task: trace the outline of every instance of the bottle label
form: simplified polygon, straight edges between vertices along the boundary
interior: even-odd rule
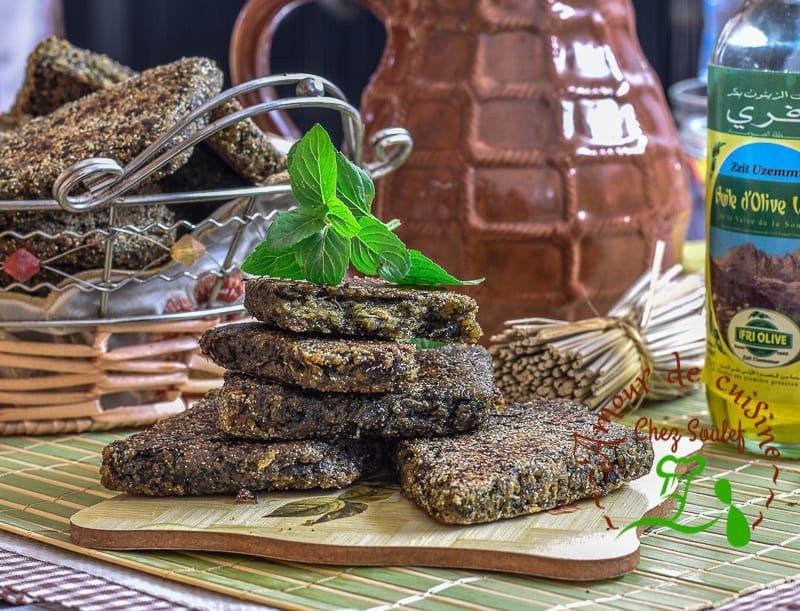
[[[704,378],[712,390],[719,375],[748,383],[763,397],[779,403],[796,403],[800,384],[800,78],[795,74],[734,69],[711,65],[708,76],[708,166],[706,195],[708,260],[707,273],[709,334]]]

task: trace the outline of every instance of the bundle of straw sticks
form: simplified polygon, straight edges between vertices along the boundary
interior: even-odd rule
[[[623,295],[606,316],[573,322],[541,318],[530,318],[507,321],[504,331],[491,338],[490,351],[493,357],[495,381],[508,402],[537,398],[564,398],[576,400],[594,409],[601,409],[627,389],[640,389],[638,393],[624,392],[625,404],[622,411],[634,411],[645,400],[665,400],[696,392],[701,386],[695,375],[693,383],[677,383],[675,372],[678,356],[682,371],[702,369],[705,352],[705,292],[702,274],[681,275],[682,267],[678,265],[660,273],[664,245],[660,243],[656,249],[653,266]]]

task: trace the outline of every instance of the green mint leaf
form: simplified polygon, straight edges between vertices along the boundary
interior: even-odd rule
[[[322,230],[326,225],[324,209],[320,208],[313,209],[301,207],[279,213],[272,222],[268,229],[266,240],[267,247],[272,250],[280,250],[292,247],[304,239]]]
[[[409,249],[410,267],[408,274],[400,280],[395,282],[399,284],[422,285],[458,285],[462,286],[475,285],[482,282],[484,278],[466,281],[459,280],[448,273],[444,269],[417,250]]]
[[[303,137],[292,146],[288,154],[287,162],[291,188],[293,195],[300,205],[315,208],[334,198],[336,193],[337,173],[336,151],[327,133],[321,125],[315,124]]]
[[[346,238],[352,238],[360,231],[361,227],[349,207],[343,202],[336,197],[328,202],[327,206],[328,210],[326,218],[328,223],[332,226],[337,233]]]
[[[338,196],[350,209],[354,215],[371,215],[371,204],[375,195],[374,183],[366,171],[349,160],[340,151],[336,151],[337,178],[336,191]]]
[[[297,263],[293,249],[277,251],[269,249],[264,241],[258,245],[240,266],[241,270],[248,274],[260,276],[269,276],[293,280],[304,279],[303,271]]]
[[[336,285],[340,283],[346,272],[350,257],[350,240],[340,235],[328,225],[321,231],[297,244],[294,249],[296,259],[298,264],[304,272],[304,277],[310,281],[317,284]]]
[[[351,260],[355,268],[362,273],[369,275],[378,275],[392,282],[397,282],[408,274],[410,266],[410,260],[407,248],[397,236],[393,233],[380,221],[371,216],[359,219],[360,231],[352,240],[351,255]]]
[[[355,269],[367,276],[374,276],[378,275],[379,266],[379,262],[370,250],[361,242],[357,238],[353,238],[351,245],[351,250],[350,261]]]
[[[293,279],[305,279],[318,284],[336,285],[341,282],[350,263],[359,271],[367,275],[377,275],[396,284],[421,285],[473,285],[483,280],[460,281],[418,251],[408,249],[393,232],[401,223],[396,218],[385,224],[371,214],[371,205],[375,195],[374,185],[367,172],[350,161],[334,147],[326,131],[318,123],[290,148],[288,166],[292,192],[299,205],[296,209],[280,213],[273,221],[264,240],[245,261],[240,268],[247,273]]]

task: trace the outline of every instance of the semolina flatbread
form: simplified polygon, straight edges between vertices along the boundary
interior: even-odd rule
[[[474,299],[466,295],[446,290],[427,290],[394,286],[376,278],[349,278],[336,286],[318,285],[311,282],[259,277],[247,281],[245,306],[254,318],[280,328],[301,333],[319,333],[381,339],[408,339],[421,338],[445,342],[476,343],[482,332],[476,319],[478,307]]]
[[[377,444],[364,441],[295,441],[270,443],[229,438],[219,429],[215,391],[212,391],[191,408],[125,439],[114,441],[103,449],[101,470],[101,484],[112,490],[151,496],[222,494],[235,494],[243,488],[254,491],[345,487],[360,477],[371,474],[380,467],[381,451]]]
[[[301,334],[281,330],[256,321],[237,324],[220,326],[206,331],[200,340],[201,349],[218,365],[224,368],[239,371],[279,383],[296,385],[321,392],[335,392],[378,393],[408,389],[417,377],[417,363],[414,358],[414,347],[407,343]]]
[[[25,78],[9,114],[17,116],[23,115],[40,116],[49,114],[61,106],[98,90],[112,86],[136,75],[134,70],[115,61],[106,55],[79,48],[65,40],[52,35],[40,42],[28,56]]]
[[[441,348],[416,351],[414,356],[418,369],[417,379],[406,390],[379,394],[351,393],[325,393],[274,383],[236,372],[227,371],[218,401],[222,429],[233,435],[264,439],[337,438],[377,437],[384,438],[403,438],[433,435],[447,435],[474,429],[503,406],[502,399],[493,382],[490,358],[486,350],[479,346],[451,345]]]
[[[539,512],[595,495],[604,495],[629,481],[645,475],[652,467],[654,455],[650,439],[639,437],[635,431],[618,423],[603,423],[597,429],[598,417],[582,405],[568,400],[548,399],[514,404],[474,431],[451,437],[405,440],[398,444],[395,458],[403,491],[433,517],[444,523],[475,524]]]

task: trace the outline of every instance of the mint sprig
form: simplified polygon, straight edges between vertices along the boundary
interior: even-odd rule
[[[371,207],[375,194],[374,184],[366,171],[354,164],[332,145],[329,134],[317,123],[288,152],[288,169],[292,192],[298,204],[297,208],[277,214],[264,239],[240,266],[245,273],[291,279],[303,279],[319,284],[336,285],[342,281],[350,264],[362,274],[381,277],[392,283],[406,285],[472,285],[480,283],[483,279],[463,281],[456,278],[418,251],[409,249],[393,231],[400,223],[396,219],[385,224],[372,214]]]

